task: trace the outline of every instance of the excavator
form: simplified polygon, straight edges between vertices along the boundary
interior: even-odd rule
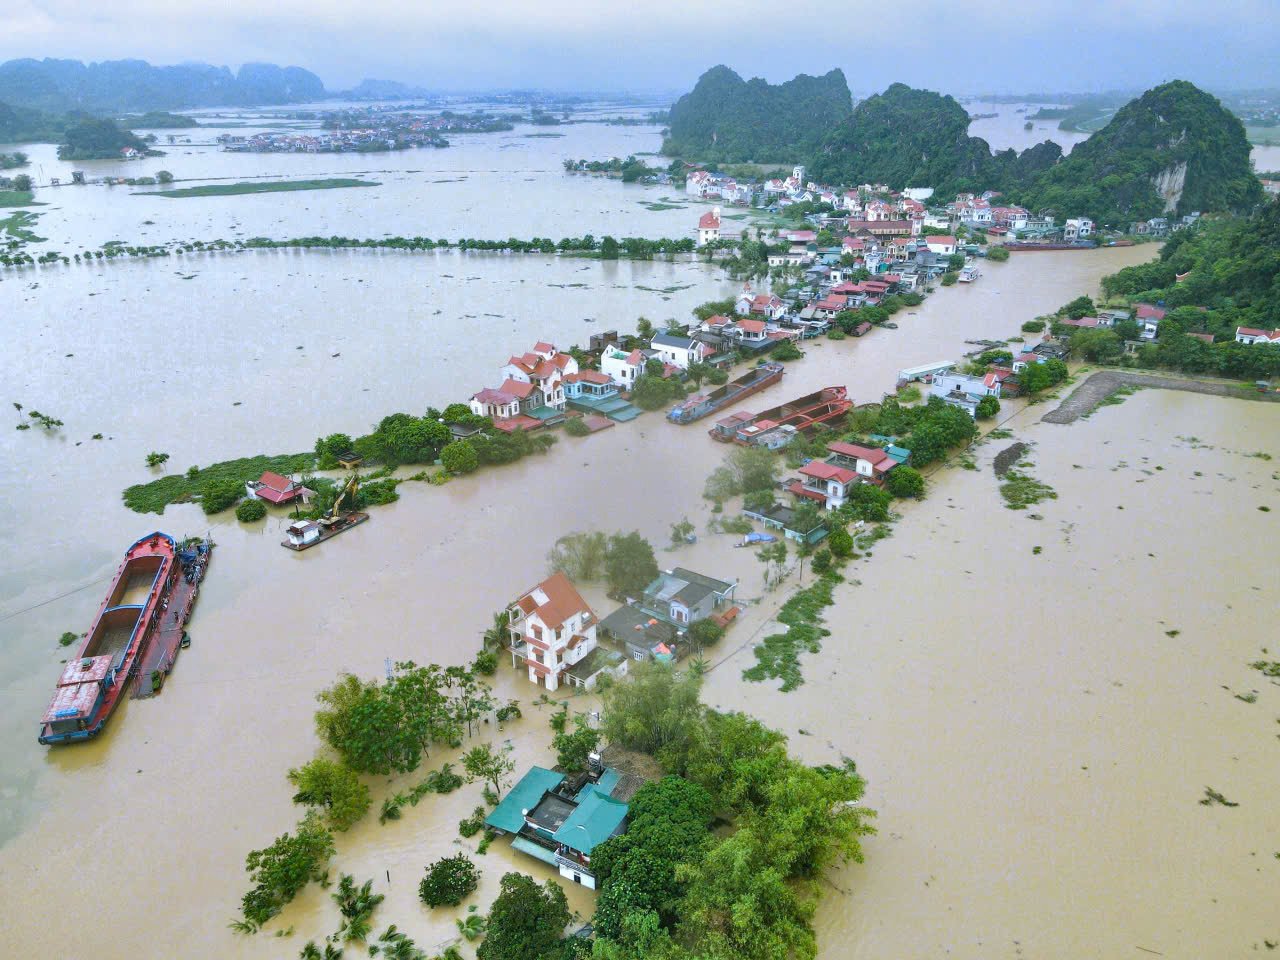
[[[356,503],[356,495],[359,488],[359,477],[358,473],[353,472],[337,495],[328,513],[317,521],[326,528],[332,528],[341,521],[345,519],[344,503],[348,510],[354,510]]]

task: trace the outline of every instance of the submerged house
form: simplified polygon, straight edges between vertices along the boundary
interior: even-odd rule
[[[275,505],[284,505],[300,499],[306,504],[315,492],[297,482],[271,471],[265,471],[257,481],[247,481],[245,485],[247,494],[250,498],[262,500]]]
[[[738,581],[726,582],[694,572],[682,567],[663,572],[645,588],[644,595],[636,604],[645,612],[680,629],[684,629],[690,624],[712,616],[730,604]]]
[[[628,802],[642,783],[639,779],[603,766],[598,756],[592,754],[588,773],[570,776],[537,766],[532,767],[485,819],[486,826],[500,834],[511,835],[513,848],[555,868],[564,878],[592,889],[596,888],[596,878],[591,869],[591,856],[596,847],[613,837],[625,833]]]

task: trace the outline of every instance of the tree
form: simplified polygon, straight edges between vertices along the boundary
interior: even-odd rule
[[[965,256],[961,253],[956,253],[948,256],[947,266],[949,271],[957,271],[963,268],[965,264]]]
[[[626,534],[615,534],[609,538],[608,552],[605,558],[606,580],[610,593],[616,596],[640,597],[647,585],[657,578],[659,570],[653,548],[636,530]]]
[[[619,246],[617,240],[611,236],[606,235],[602,239],[600,249],[600,259],[605,260],[618,260]]]
[[[660,375],[656,376],[647,373],[637,378],[632,390],[632,401],[642,409],[650,411],[660,409],[672,400],[684,395],[683,389],[677,380],[664,380]],[[650,359],[650,363],[656,362]]]
[[[831,531],[827,538],[827,546],[832,556],[839,559],[845,559],[851,556],[853,552],[853,538],[846,529],[839,527]]]
[[[419,886],[420,900],[431,908],[445,905],[457,906],[472,892],[477,888],[480,874],[474,863],[462,853],[443,858],[427,867],[426,874]]]
[[[978,419],[989,419],[995,417],[1000,412],[1000,404],[998,398],[992,395],[982,396],[976,407],[975,414]]]
[[[459,440],[450,443],[443,447],[440,456],[442,466],[451,474],[466,474],[475,471],[479,465],[479,459],[473,446],[467,440]]]
[[[170,171],[164,170],[159,170],[156,175],[157,182],[161,184],[171,184],[174,180],[174,176]]]
[[[1070,345],[1073,353],[1084,359],[1095,362],[1112,362],[1119,358],[1123,351],[1122,337],[1112,330],[1095,328],[1085,328],[1072,331],[1070,338]],[[1166,336],[1162,327],[1161,336]]]
[[[676,545],[685,543],[688,537],[694,533],[695,529],[695,525],[684,516],[681,521],[671,524],[671,544]]]
[[[652,323],[646,318],[642,316],[637,319],[637,336],[641,339],[647,342],[652,339],[655,331]]]
[[[470,782],[481,781],[489,785],[496,796],[500,797],[504,782],[514,770],[514,762],[509,758],[510,746],[501,751],[495,751],[492,744],[486,743],[473,748],[461,757]]]
[[[541,887],[530,877],[517,873],[506,873],[500,881],[500,891],[490,911],[486,938],[477,951],[477,960],[541,960],[555,956],[559,951],[564,931],[570,921],[567,899],[562,889],[551,880]]]
[[[958,273],[951,271],[943,273],[941,280],[941,285],[949,287],[956,284],[959,277]]]
[[[338,457],[352,453],[354,444],[352,438],[348,435],[341,433],[336,433],[316,440],[315,450],[320,468],[329,470],[338,468]]]
[[[711,619],[705,618],[695,622],[689,626],[687,633],[690,640],[701,650],[706,647],[715,645],[723,637],[725,630]]]
[[[574,719],[574,730],[570,732],[559,732],[553,738],[552,745],[557,752],[557,765],[569,774],[587,769],[589,755],[598,747],[600,740],[600,732],[590,727],[585,715],[579,714]]]
[[[1065,380],[1068,372],[1065,364],[1059,360],[1049,360],[1042,363],[1031,363],[1018,376],[1019,385],[1025,394],[1031,395],[1053,386]]]
[[[1093,315],[1096,309],[1094,302],[1090,297],[1082,295],[1067,303],[1058,311],[1059,315],[1064,314],[1071,319],[1077,320],[1083,317]]]
[[[895,497],[902,498],[921,498],[924,493],[925,485],[923,477],[917,470],[904,464],[892,469],[888,474],[885,481],[887,490]]]
[[[992,244],[988,249],[987,254],[987,260],[994,262],[1003,262],[1008,261],[1010,254],[1008,250],[1005,246]]]
[[[670,768],[676,767],[676,758],[683,755],[690,737],[694,734],[701,707],[699,702],[700,680],[691,673],[676,676],[670,667],[656,662],[635,664],[629,671],[630,681],[613,685],[604,693],[603,733],[608,742],[671,760]]]
[[[293,798],[295,803],[321,808],[330,826],[335,830],[344,831],[364,816],[371,804],[370,791],[353,770],[339,762],[318,756],[300,768],[289,769],[288,778],[298,791]]]
[[[246,868],[255,887],[242,898],[242,912],[247,921],[257,925],[264,923],[277,913],[282,905],[292,900],[307,883],[320,877],[335,851],[332,837],[315,812],[309,812],[298,824],[294,834],[285,833],[264,849],[251,851],[246,858]]]
[[[168,454],[153,451],[147,454],[145,460],[147,467],[155,467],[160,466],[167,462],[170,458]]]
[[[572,580],[594,581],[599,579],[604,571],[609,549],[608,535],[598,531],[568,534],[558,539],[547,558],[552,570],[562,572]]]
[[[437,740],[451,741],[458,735],[442,689],[445,681],[440,666],[419,667],[410,662],[396,664],[396,673],[381,685],[361,680],[351,674],[343,674],[334,685],[320,692],[316,699],[324,706],[316,712],[315,719],[320,737],[341,754],[349,767],[360,772],[383,774],[408,771],[416,768],[430,743]]]
[[[792,340],[786,340],[777,346],[772,353],[772,358],[779,361],[795,361],[803,358],[805,354]]]
[[[32,178],[26,174],[19,174],[12,178],[12,186],[14,191],[21,192],[28,192],[32,191],[34,186]]]
[[[246,499],[237,506],[235,513],[237,520],[246,523],[256,522],[265,518],[267,514],[267,508],[262,501],[255,499]]]

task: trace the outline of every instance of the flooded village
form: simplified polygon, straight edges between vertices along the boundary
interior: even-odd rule
[[[786,736],[788,751],[813,768],[855,761],[876,832],[860,839],[864,859],[829,869],[814,920],[820,957],[1240,956],[1278,938],[1269,902],[1277,871],[1275,684],[1248,664],[1275,654],[1267,556],[1274,537],[1280,407],[1251,385],[1221,383],[1215,393],[1110,387],[1076,410],[1062,405],[1100,369],[1070,347],[1077,330],[1120,330],[1130,352],[1157,341],[1169,305],[1105,297],[1101,278],[1156,257],[1159,238],[1194,226],[1194,216],[1104,233],[1077,211],[1039,218],[992,192],[941,197],[874,184],[815,184],[800,167],[751,181],[690,167],[683,180],[629,184],[566,175],[563,156],[629,156],[655,147],[657,127],[568,127],[563,139],[530,139],[519,121],[511,132],[450,132],[453,149],[396,154],[377,189],[269,198],[157,199],[58,187],[38,223],[49,248],[135,237],[186,247],[195,236],[305,236],[316,219],[341,236],[593,237],[595,256],[449,249],[254,250],[0,268],[0,309],[11,337],[5,377],[15,403],[59,417],[61,427],[3,432],[0,483],[12,510],[0,572],[4,652],[0,882],[14,901],[4,937],[22,955],[290,957],[336,925],[331,890],[309,883],[255,936],[235,936],[248,852],[295,828],[295,787],[286,776],[317,753],[316,696],[344,673],[388,683],[407,662],[464,668],[493,653],[490,701],[456,743],[435,743],[417,773],[367,775],[371,812],[336,838],[333,873],[372,879],[383,899],[374,926],[396,923],[429,955],[474,954],[465,907],[423,908],[423,867],[462,852],[481,869],[473,902],[487,909],[509,870],[560,884],[577,930],[592,920],[599,898],[591,853],[628,824],[628,803],[662,772],[604,744],[579,770],[562,770],[548,720],[602,729],[603,691],[656,663],[699,677],[708,707],[747,713]],[[217,543],[164,691],[140,703],[124,698],[101,734],[70,749],[38,746],[35,725],[68,654],[56,637],[89,626],[127,546],[155,530]],[[120,491],[239,458],[317,448],[317,437],[338,464],[241,477],[231,502],[263,504],[264,519],[247,522],[182,496],[156,516],[128,510]],[[365,172],[361,157],[292,146],[190,153],[185,179],[280,175],[289,160],[304,174]],[[457,831],[481,803],[481,781],[405,803],[417,780],[489,743],[512,767],[470,837]],[[354,472],[365,489],[392,481],[392,502],[361,504],[370,519],[305,552],[279,546],[346,509],[340,494],[308,520],[317,490],[339,488]],[[631,534],[652,545],[657,574],[620,593],[582,556],[592,534]],[[761,656],[796,626],[784,606],[835,566],[817,644]],[[101,941],[93,927],[105,896],[66,896],[67,883],[165,909]],[[385,466],[374,441],[396,410],[434,456]],[[690,237],[697,252],[652,259],[607,256],[604,239]],[[772,464],[764,490],[715,487],[717,472],[748,460]],[[886,408],[938,412],[936,430],[880,432]],[[1042,488],[1025,509],[1009,509],[1010,472]],[[1233,342],[1268,351],[1273,332],[1240,326]],[[500,446],[553,437],[505,463]],[[1083,295],[1097,302],[1075,317],[1060,308]]]

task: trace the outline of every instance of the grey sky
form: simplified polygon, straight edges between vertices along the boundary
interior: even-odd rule
[[[1218,89],[1280,86],[1278,0],[1219,0],[1210,4],[1180,0],[955,0],[913,3],[750,0],[656,0],[598,3],[570,0],[454,2],[395,0],[127,0],[99,5],[74,0],[6,0],[0,13],[0,59],[52,56],[88,60],[134,57],[160,64],[194,60],[234,66],[255,60],[307,67],[337,90],[369,75],[443,89],[526,87],[633,91],[686,89],[706,67],[723,62],[742,74],[775,80],[842,67],[854,92],[876,92],[895,80],[952,93],[1137,88],[1178,77]]]

